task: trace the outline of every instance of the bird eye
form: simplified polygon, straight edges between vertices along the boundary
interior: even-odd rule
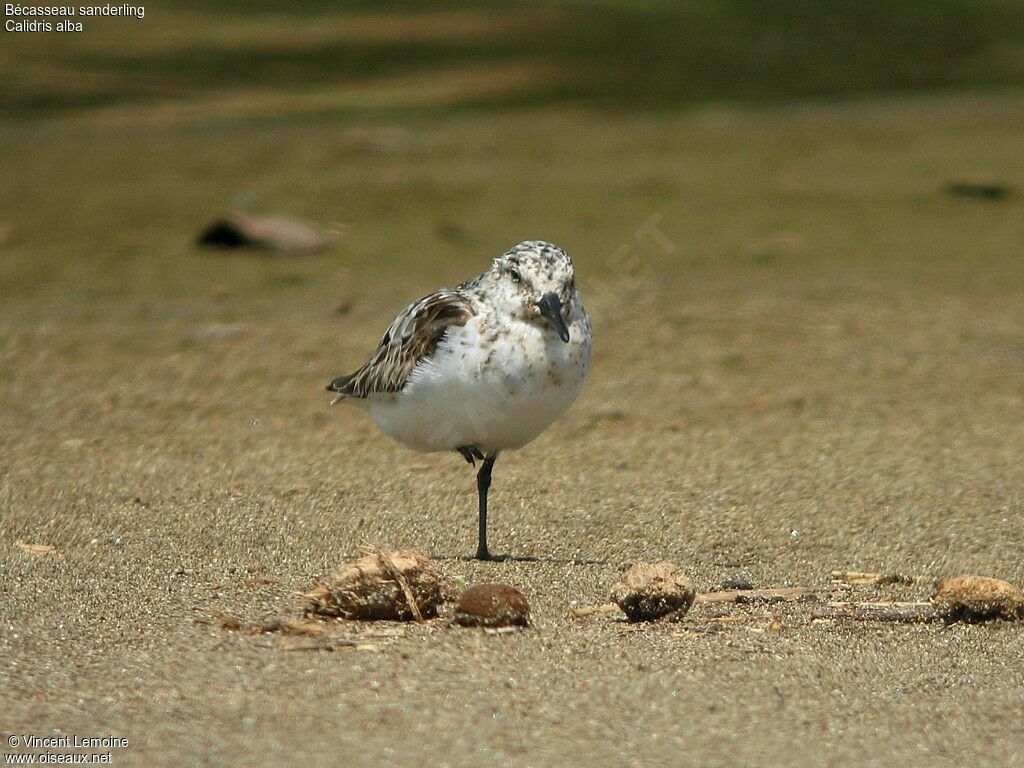
[[[509,276],[513,282],[518,284],[522,282],[522,277],[519,271],[513,268],[508,271]]]

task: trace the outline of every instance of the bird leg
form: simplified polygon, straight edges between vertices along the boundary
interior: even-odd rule
[[[483,463],[477,474],[477,480],[479,500],[479,530],[478,549],[476,555],[477,560],[493,560],[487,545],[487,496],[491,481],[491,475],[493,466],[497,457],[497,453],[489,457],[484,458]]]

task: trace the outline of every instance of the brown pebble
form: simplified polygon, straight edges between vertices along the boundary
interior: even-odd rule
[[[529,604],[524,594],[513,587],[502,584],[482,584],[469,587],[460,596],[454,612],[453,622],[458,625],[476,627],[490,627],[529,626]]]
[[[675,564],[667,562],[653,563],[641,563],[633,565],[612,588],[611,596],[632,622],[653,621],[667,617],[671,620],[677,620],[686,614],[695,599],[695,591],[691,581],[681,573]]]
[[[999,579],[972,575],[965,575],[943,580],[938,584],[932,600],[938,610],[947,621],[980,622],[995,619],[1015,620],[1024,618],[1024,595],[1010,583]]]

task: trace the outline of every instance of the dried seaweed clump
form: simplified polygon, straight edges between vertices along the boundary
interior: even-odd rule
[[[325,616],[362,620],[392,620],[401,621],[420,620],[436,617],[439,606],[444,602],[444,589],[442,580],[426,556],[415,550],[374,552],[342,566],[303,597],[307,599],[307,612]]]
[[[994,619],[1015,620],[1024,618],[1024,595],[1011,584],[1002,580],[983,576],[966,575],[943,580],[938,584],[932,602],[946,621],[981,622]]]
[[[685,615],[695,599],[695,591],[691,581],[683,575],[674,564],[667,562],[641,563],[633,565],[612,588],[611,597],[625,613],[629,621],[636,622],[662,619],[675,620]]]

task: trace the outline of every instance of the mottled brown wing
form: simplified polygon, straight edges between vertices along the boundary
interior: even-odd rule
[[[474,314],[471,302],[464,294],[454,290],[442,289],[415,302],[405,309],[391,324],[370,360],[352,374],[335,379],[327,388],[343,397],[347,396],[365,398],[374,394],[395,393],[402,390],[409,376],[419,361],[431,354],[450,326],[464,326]]]

